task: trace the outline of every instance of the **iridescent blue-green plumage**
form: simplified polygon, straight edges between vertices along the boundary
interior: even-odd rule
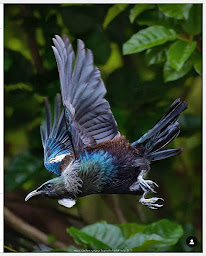
[[[99,193],[138,194],[143,195],[139,202],[153,209],[160,207],[156,202],[159,198],[145,199],[146,193],[155,192],[154,188],[157,184],[152,181],[143,179],[150,169],[150,162],[160,160],[180,154],[183,149],[164,149],[170,142],[177,137],[180,131],[180,126],[178,122],[179,116],[187,107],[187,103],[177,98],[159,121],[145,134],[139,139],[131,144],[121,135],[117,128],[117,124],[111,111],[110,106],[105,98],[106,90],[99,71],[93,64],[93,56],[91,51],[85,48],[84,43],[78,39],[77,55],[76,58],[71,44],[68,38],[64,35],[63,37],[57,36],[53,39],[54,45],[52,46],[58,67],[61,89],[61,94],[63,109],[61,105],[60,95],[57,95],[55,103],[53,121],[49,101],[45,99],[46,120],[44,124],[41,128],[41,135],[44,152],[44,164],[47,170],[59,176],[46,182],[26,197],[26,200],[36,195],[42,195],[58,199],[60,204],[69,207],[74,205],[78,197]]]
[[[44,164],[47,169],[53,173],[57,175],[60,175],[59,171],[60,169],[61,163],[64,157],[65,156],[71,153],[72,147],[71,143],[67,129],[65,125],[65,116],[63,111],[60,111],[61,103],[60,95],[58,94],[57,93],[55,104],[55,105],[54,121],[52,125],[52,116],[50,106],[48,100],[45,100],[46,120],[46,121],[43,126],[40,127],[41,137],[44,150]]]

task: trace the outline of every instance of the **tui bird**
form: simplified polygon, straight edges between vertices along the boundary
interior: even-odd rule
[[[125,137],[121,135],[117,128],[117,124],[111,111],[109,103],[104,97],[106,93],[105,86],[101,78],[99,69],[93,65],[93,55],[90,49],[85,49],[84,43],[78,39],[77,55],[75,61],[75,55],[71,43],[66,35],[60,36],[56,35],[53,39],[54,46],[52,46],[58,67],[61,87],[61,94],[63,105],[63,110],[61,110],[61,100],[58,93],[55,100],[54,115],[53,123],[49,101],[45,99],[46,121],[40,128],[42,142],[44,150],[44,164],[47,169],[58,176],[44,183],[38,188],[27,195],[25,201],[35,196],[40,195],[51,198],[58,199],[59,204],[69,207],[75,205],[77,198],[92,194],[126,194],[141,195],[139,202],[147,206],[152,209],[157,209],[163,205],[156,202],[163,199],[158,197],[146,198],[146,195],[151,192],[155,192],[156,183],[150,180],[145,179],[150,167],[151,162],[171,157],[180,154],[183,149],[164,149],[171,141],[177,137],[180,131],[180,127],[178,120],[180,115],[187,107],[187,103],[178,99],[174,101],[167,111],[162,117],[149,131],[136,141],[130,144]]]

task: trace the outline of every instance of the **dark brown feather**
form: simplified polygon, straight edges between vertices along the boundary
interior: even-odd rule
[[[71,154],[66,155],[62,161],[61,164],[60,169],[60,173],[62,173],[62,172],[71,162],[74,158],[74,154],[73,153],[69,153]]]
[[[126,140],[125,136],[117,136],[112,140],[108,140],[104,142],[99,143],[93,146],[87,146],[86,149],[89,152],[98,150],[102,149],[105,151],[117,154],[115,153],[121,154],[128,153],[128,151],[138,155],[139,153],[139,151],[135,148],[131,146],[128,140]]]

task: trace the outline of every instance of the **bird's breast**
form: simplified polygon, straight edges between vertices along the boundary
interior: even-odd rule
[[[138,167],[135,166],[135,157],[132,158],[131,154],[125,154],[124,156],[110,152],[103,149],[98,149],[100,150],[90,151],[91,152],[85,151],[80,157],[80,177],[83,181],[82,186],[82,190],[81,197],[88,194],[103,193],[119,193],[125,193],[123,190],[134,182],[139,173]]]

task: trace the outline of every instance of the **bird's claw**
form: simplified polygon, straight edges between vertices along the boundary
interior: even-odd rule
[[[148,207],[151,209],[157,209],[163,206],[163,205],[157,204],[155,203],[159,200],[165,201],[163,200],[165,199],[161,198],[155,197],[147,199],[143,196],[145,196],[145,193],[140,200],[139,201],[139,202]]]
[[[159,187],[156,183],[151,180],[144,180],[144,179],[142,175],[139,175],[137,179],[139,183],[139,185],[143,191],[150,191],[154,193],[158,193],[154,190],[155,185],[157,187]]]
[[[145,169],[144,171],[143,169],[137,178],[137,183],[138,183],[140,188],[142,189],[144,193],[139,202],[148,207],[151,209],[157,209],[163,206],[163,205],[155,203],[159,200],[165,201],[164,200],[163,198],[154,197],[146,199],[145,196],[150,192],[157,193],[154,189],[155,187],[159,187],[158,184],[157,184],[151,180],[146,180],[142,177],[144,177],[146,173]]]
[[[157,183],[156,183],[151,180],[146,180],[142,177],[145,175],[146,171],[142,171],[137,178],[137,181],[130,186],[130,191],[136,191],[140,189],[141,189],[145,192],[150,192],[157,193],[154,189],[154,187],[159,187]]]
[[[143,192],[143,195],[139,201],[139,202],[148,207],[151,209],[157,209],[164,206],[156,203],[159,200],[165,201],[164,200],[163,198],[154,197],[147,199],[145,197],[148,193],[153,192],[153,193],[157,193],[154,189],[154,187],[159,187],[158,184],[157,184],[151,180],[146,180],[142,177],[146,175],[146,170],[142,170],[140,174],[139,175],[138,174],[137,181],[130,186],[130,191],[138,191],[140,188]]]

